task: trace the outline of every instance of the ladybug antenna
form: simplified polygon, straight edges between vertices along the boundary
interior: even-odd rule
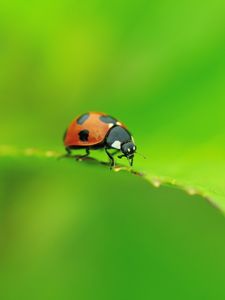
[[[144,158],[145,159],[147,159],[147,157],[142,154],[138,152],[135,152],[135,154],[137,154]]]
[[[121,159],[123,157],[125,157],[124,153],[123,155],[119,155],[118,158]]]

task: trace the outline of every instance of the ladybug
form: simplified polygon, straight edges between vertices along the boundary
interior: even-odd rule
[[[122,155],[118,156],[118,158],[126,157],[132,167],[133,161],[136,150],[136,146],[134,140],[132,136],[124,124],[123,124],[113,117],[103,113],[93,112],[89,112],[79,116],[72,121],[65,133],[64,138],[64,142],[65,148],[69,156],[73,150],[84,149],[86,150],[86,154],[78,157],[81,158],[87,157],[90,153],[90,150],[104,149],[110,160],[111,164],[110,163],[111,168],[115,165],[115,161],[113,156],[117,153],[121,151]],[[115,149],[114,154],[109,151],[110,149]]]

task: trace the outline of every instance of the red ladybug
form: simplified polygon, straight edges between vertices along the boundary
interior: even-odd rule
[[[135,151],[136,153],[136,147],[133,138],[130,133],[124,125],[116,119],[108,115],[103,113],[94,112],[90,112],[81,115],[74,120],[70,125],[67,130],[64,137],[64,144],[67,151],[69,155],[73,149],[86,149],[86,154],[78,158],[82,158],[87,157],[90,153],[90,149],[99,149],[104,148],[111,162],[111,167],[115,166],[115,162],[113,156],[120,151],[124,154],[117,157],[119,158],[126,157],[132,167]],[[113,153],[109,152],[109,149],[114,149],[117,151]]]

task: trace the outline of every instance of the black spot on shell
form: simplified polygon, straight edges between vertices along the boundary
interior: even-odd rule
[[[109,124],[111,123],[115,125],[117,121],[116,119],[110,116],[100,116],[99,119],[103,122]]]
[[[79,132],[79,137],[81,141],[88,141],[89,133],[89,131],[87,130],[83,130]]]
[[[87,113],[82,115],[77,119],[77,123],[80,125],[81,125],[89,118],[89,114]]]

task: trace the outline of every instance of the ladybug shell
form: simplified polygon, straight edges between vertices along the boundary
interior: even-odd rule
[[[103,143],[107,134],[112,126],[118,125],[124,128],[126,127],[116,119],[110,116],[103,113],[93,112],[89,112],[78,117],[72,122],[68,128],[64,138],[64,145],[67,147],[87,147],[92,146]]]

